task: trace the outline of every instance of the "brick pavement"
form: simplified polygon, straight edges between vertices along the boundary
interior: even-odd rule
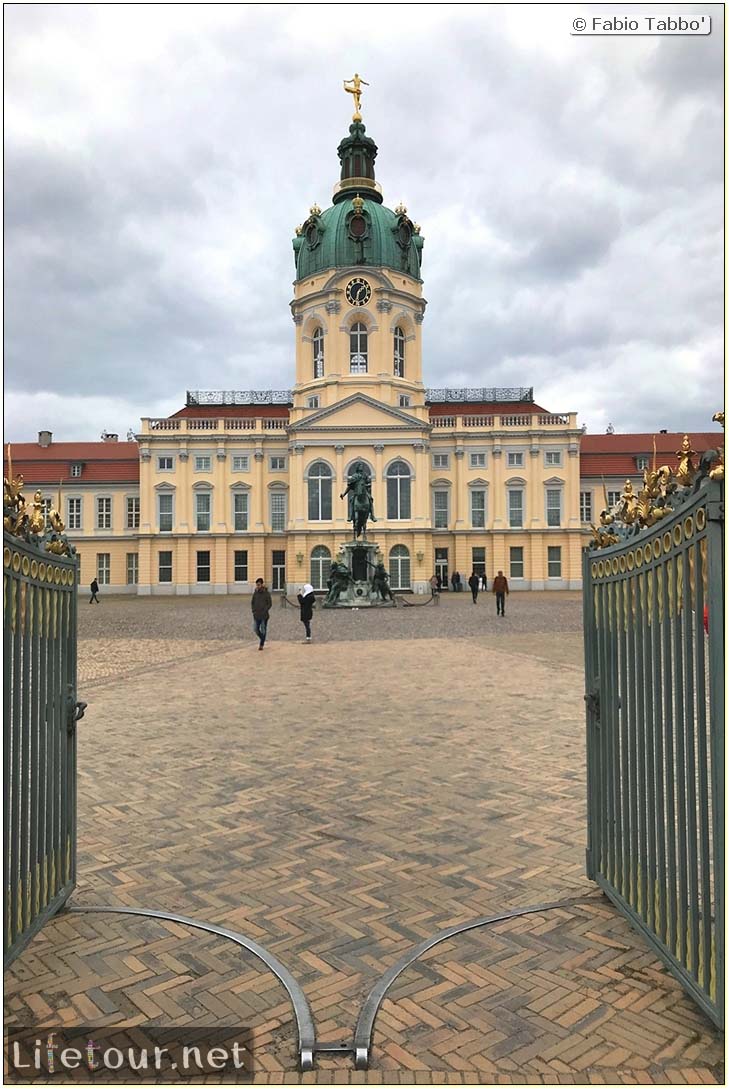
[[[581,642],[578,594],[513,596],[505,622],[463,595],[428,608],[365,614],[316,612],[314,644],[300,646],[300,625],[293,609],[274,612],[270,646],[260,655],[251,636],[246,602],[217,599],[134,601],[106,599],[100,608],[81,609],[80,694],[90,705],[79,729],[79,885],[73,902],[145,906],[187,914],[241,931],[273,951],[297,977],[312,1004],[319,1040],[349,1040],[361,1002],[378,976],[411,946],[439,929],[508,908],[588,894],[568,909],[506,921],[444,942],[403,973],[388,993],[375,1026],[372,1070],[356,1074],[349,1059],[320,1057],[315,1073],[298,1076],[293,1067],[295,1036],[288,999],[276,979],[230,942],[165,922],[107,915],[64,915],[47,926],[8,973],[6,1004],[10,1018],[45,1023],[251,1024],[256,1030],[258,1082],[542,1083],[721,1082],[722,1047],[711,1027],[629,927],[584,877],[584,782]]]

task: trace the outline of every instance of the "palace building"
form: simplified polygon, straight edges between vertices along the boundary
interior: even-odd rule
[[[353,464],[363,462],[371,475],[375,520],[367,535],[377,543],[395,590],[425,593],[433,573],[447,581],[453,572],[506,573],[512,589],[580,589],[581,553],[602,506],[602,477],[613,446],[593,440],[610,439],[621,456],[619,488],[626,467],[639,477],[638,457],[652,453],[648,436],[583,436],[574,411],[551,411],[535,402],[532,389],[433,389],[426,386],[422,369],[422,339],[427,329],[423,291],[423,236],[403,205],[388,209],[375,176],[376,147],[357,113],[338,149],[340,172],[329,208],[314,206],[293,240],[295,274],[291,311],[295,329],[291,390],[188,392],[184,407],[168,418],[144,418],[135,442],[56,443],[48,432],[12,449],[13,469],[26,477],[26,496],[37,486],[54,499],[61,480],[67,532],[81,556],[81,583],[87,585],[94,576],[113,593],[170,594],[250,592],[259,575],[274,590],[293,591],[306,581],[324,590],[332,560],[352,532],[343,493]],[[589,474],[581,480],[581,444],[589,447]]]

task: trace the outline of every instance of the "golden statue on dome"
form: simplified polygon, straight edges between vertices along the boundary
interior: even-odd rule
[[[353,122],[361,122],[362,119],[360,110],[361,104],[361,87],[370,85],[365,81],[355,72],[353,79],[345,79],[343,83],[345,91],[353,95],[354,100],[355,110],[352,119]]]

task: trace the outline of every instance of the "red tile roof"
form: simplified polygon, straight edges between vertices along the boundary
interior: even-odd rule
[[[195,406],[186,406],[174,413],[171,418],[185,417],[202,418],[289,418],[289,407],[285,405],[273,404],[250,404],[252,405],[230,406],[213,405]]]
[[[649,456],[652,464],[654,435],[650,433],[583,435],[580,444],[580,477],[634,477],[640,475],[635,461],[638,456]],[[667,464],[675,469],[678,460],[676,454],[683,439],[683,433],[655,434],[657,465]],[[722,431],[703,433],[694,433],[689,436],[697,458],[707,450],[723,446],[724,436]]]
[[[139,483],[139,450],[137,442],[98,442],[76,443],[53,442],[47,447],[42,447],[35,443],[11,443],[10,450],[14,476],[22,475],[26,483],[32,485],[38,484],[57,485],[60,480],[66,483]],[[81,477],[71,477],[71,464],[82,463],[83,467]],[[7,475],[7,447],[4,459],[4,474]]]

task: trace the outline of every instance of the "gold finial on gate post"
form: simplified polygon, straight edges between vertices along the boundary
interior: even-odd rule
[[[360,110],[361,104],[361,87],[370,85],[365,81],[355,72],[354,76],[350,79],[345,79],[343,85],[346,92],[352,94],[354,99],[355,111],[352,118],[352,122],[361,122],[362,119]]]

